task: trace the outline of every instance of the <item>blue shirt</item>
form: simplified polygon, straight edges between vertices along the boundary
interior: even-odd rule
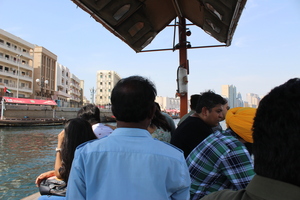
[[[152,138],[150,134],[147,130],[134,128],[118,128],[108,136],[104,138],[86,143],[77,148],[68,182],[67,199],[72,200],[90,199],[119,200],[160,200],[175,199],[182,200],[189,199],[190,179],[188,168],[182,152],[178,149],[165,143]]]

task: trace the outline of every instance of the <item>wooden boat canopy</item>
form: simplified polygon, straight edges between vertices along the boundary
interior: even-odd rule
[[[246,3],[246,0],[71,0],[77,5],[92,16],[97,22],[101,23],[104,27],[131,47],[135,52],[140,52],[154,39],[156,35],[172,22],[177,17],[186,19],[203,30],[217,40],[226,46],[230,46],[239,18]]]

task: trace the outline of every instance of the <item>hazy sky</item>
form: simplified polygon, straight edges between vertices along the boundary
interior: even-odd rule
[[[156,84],[159,96],[174,97],[177,90],[176,73],[179,62],[179,52],[166,51],[145,53],[137,53],[79,8],[70,0],[0,0],[0,28],[29,42],[46,48],[58,56],[58,62],[67,67],[80,79],[85,80],[85,96],[90,99],[90,88],[96,87],[96,71],[101,70],[114,70],[122,77],[133,75],[141,75],[150,79]],[[255,93],[263,96],[274,87],[294,77],[300,77],[300,0],[281,1],[277,0],[248,0],[236,30],[230,47],[209,48],[188,50],[190,73],[188,77],[189,83],[189,95],[211,89],[221,94],[221,85],[235,85],[237,89],[245,100],[246,93]],[[192,34],[188,39],[192,46],[215,45],[222,44],[208,35],[197,26],[190,27]],[[173,28],[166,28],[144,49],[172,48],[173,36]]]

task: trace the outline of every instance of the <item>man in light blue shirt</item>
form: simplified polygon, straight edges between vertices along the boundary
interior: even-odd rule
[[[67,197],[68,200],[94,199],[115,200],[165,200],[170,199],[189,200],[190,176],[182,151],[170,145],[152,138],[147,129],[154,115],[155,107],[154,101],[156,94],[155,86],[148,80],[139,76],[131,76],[120,80],[111,93],[112,111],[117,120],[117,128],[108,136],[102,139],[89,142],[78,147],[75,154],[70,175],[68,182]]]

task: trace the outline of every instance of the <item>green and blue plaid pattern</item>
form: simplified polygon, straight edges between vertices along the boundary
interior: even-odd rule
[[[243,143],[240,142],[234,135],[230,129],[228,129],[222,133],[218,131],[210,135],[195,148],[189,155],[186,160],[188,165],[192,183],[190,191],[192,200],[199,199],[212,192],[224,189],[230,189],[237,190],[245,188],[255,174],[253,167],[253,163],[247,150]]]

